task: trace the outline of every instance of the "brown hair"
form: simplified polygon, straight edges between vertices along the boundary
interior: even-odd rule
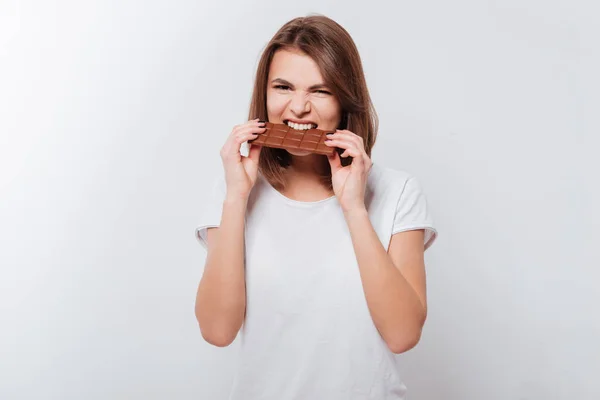
[[[338,129],[347,129],[362,137],[367,155],[371,156],[371,152],[376,140],[378,125],[378,119],[368,91],[360,57],[354,41],[346,30],[336,22],[326,16],[313,14],[306,17],[296,18],[288,22],[280,28],[266,46],[258,63],[250,106],[248,119],[257,118],[267,121],[267,89],[269,69],[275,52],[280,49],[297,49],[309,56],[317,63],[326,84],[332,91],[341,105],[342,117]],[[284,188],[283,170],[290,165],[290,155],[285,150],[265,147],[261,151],[259,162],[259,170],[275,188]],[[326,156],[322,156],[327,166],[327,173],[321,177],[324,184],[331,190],[331,174]],[[351,157],[341,159],[342,165],[351,164]]]

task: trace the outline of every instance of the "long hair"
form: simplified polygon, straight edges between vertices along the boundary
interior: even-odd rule
[[[266,46],[260,58],[256,72],[253,91],[249,109],[248,119],[259,118],[267,122],[267,90],[269,69],[275,53],[281,49],[298,50],[312,58],[318,66],[325,82],[341,105],[342,117],[338,129],[347,129],[362,137],[367,155],[371,156],[371,151],[375,143],[378,127],[378,118],[369,94],[359,53],[353,40],[347,31],[335,21],[323,15],[310,15],[293,19],[280,28]],[[283,172],[290,165],[291,157],[285,150],[265,147],[261,151],[259,162],[259,170],[274,188],[283,188],[285,184]],[[331,173],[326,157],[323,155],[327,172],[321,176],[322,182],[331,190]],[[342,165],[347,165],[351,162],[350,158],[341,158]]]

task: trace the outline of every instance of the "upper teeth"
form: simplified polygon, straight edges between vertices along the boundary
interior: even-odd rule
[[[287,124],[289,126],[297,130],[305,130],[312,129],[317,125],[311,124],[299,124],[288,121]]]

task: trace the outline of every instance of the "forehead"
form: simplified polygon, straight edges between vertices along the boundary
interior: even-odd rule
[[[312,85],[316,83],[321,83],[323,79],[321,72],[316,62],[309,56],[297,50],[280,49],[275,52],[269,70],[269,81],[278,78],[284,79],[296,85]]]

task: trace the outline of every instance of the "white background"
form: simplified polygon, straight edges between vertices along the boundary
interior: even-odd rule
[[[420,344],[403,356],[403,374],[412,399],[476,400],[537,399],[600,399],[600,302],[597,252],[600,196],[598,170],[598,98],[598,7],[582,2],[525,0],[390,2],[376,1],[228,2],[112,0],[19,2],[2,0],[0,10],[0,399],[225,399],[239,342],[222,349],[203,343],[194,315],[194,299],[206,255],[193,234],[213,173],[221,167],[218,151],[233,126],[245,121],[257,60],[270,37],[289,19],[315,12],[332,17],[350,31],[362,55],[368,84],[382,124],[373,155],[376,162],[413,173],[420,179],[433,209],[440,237],[427,253],[429,316]]]

